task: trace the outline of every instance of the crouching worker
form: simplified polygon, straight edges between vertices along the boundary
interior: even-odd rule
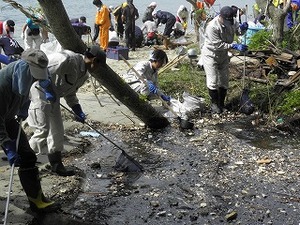
[[[22,53],[21,59],[11,63],[1,70],[0,71],[0,143],[7,157],[10,164],[19,167],[18,173],[21,184],[29,200],[31,210],[38,213],[45,212],[52,212],[57,210],[61,207],[59,204],[49,200],[44,195],[41,186],[39,176],[39,169],[35,166],[37,158],[34,152],[29,145],[25,132],[22,130],[19,136],[18,134],[19,128],[22,129],[21,126],[15,118],[17,116],[23,119],[27,118],[27,112],[29,104],[29,94],[31,85],[35,82],[45,82],[48,78],[48,71],[47,67],[48,63],[48,59],[44,52],[37,50],[29,50]]]
[[[4,35],[0,36],[0,47],[3,49],[4,53],[5,54],[0,54],[0,63],[6,64],[6,65],[10,63],[19,59],[20,59],[21,54],[24,50],[16,40],[12,38],[7,35]]]
[[[125,76],[124,74],[124,79],[131,87],[134,90],[139,94],[146,95],[149,100],[160,97],[165,101],[169,102],[171,98],[160,91],[157,86],[158,82],[158,70],[162,67],[168,62],[168,58],[166,54],[163,50],[156,49],[152,52],[148,61],[140,62],[135,65],[132,70],[131,68]],[[135,71],[138,73],[136,75]]]
[[[105,63],[106,57],[105,52],[101,51],[99,46],[95,45],[86,51],[85,56],[68,50],[64,50],[60,52],[48,55],[49,60],[49,64],[48,68],[51,75],[51,82],[46,82],[41,84],[36,83],[32,86],[30,91],[31,97],[31,103],[29,109],[28,125],[35,128],[34,134],[29,141],[31,147],[36,153],[47,154],[51,167],[51,171],[61,176],[69,176],[74,175],[74,170],[65,167],[62,162],[62,152],[64,149],[64,130],[60,105],[60,98],[64,97],[68,106],[71,108],[76,115],[75,119],[80,122],[84,123],[86,118],[76,94],[78,89],[82,86],[89,76],[88,71],[92,71],[100,62]],[[41,90],[42,84],[43,86],[54,90],[55,96],[45,95]],[[50,100],[56,97],[56,101],[52,101]]]

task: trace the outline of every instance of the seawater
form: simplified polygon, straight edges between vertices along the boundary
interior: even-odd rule
[[[93,29],[94,20],[96,11],[96,7],[92,4],[92,0],[62,0],[64,6],[70,19],[73,18],[78,18],[81,16],[85,16],[87,19],[87,24]],[[10,19],[14,20],[16,24],[15,29],[15,38],[22,46],[24,41],[20,38],[22,27],[26,20],[26,16],[18,10],[13,8],[11,5],[0,0],[0,21]],[[212,14],[219,12],[221,7],[227,5],[235,5],[241,8],[245,7],[245,5],[248,5],[248,9],[249,19],[252,19],[252,7],[256,0],[246,0],[242,1],[232,0],[216,0],[215,4],[210,8],[209,12]],[[157,3],[157,10],[169,11],[175,15],[180,5],[185,5],[190,11],[191,7],[191,4],[184,0],[155,0]],[[142,26],[142,17],[144,13],[146,8],[153,0],[135,0],[133,2],[139,11],[140,17],[136,22],[137,26]],[[26,0],[20,0],[16,1],[24,7],[39,7],[38,1]],[[102,0],[103,4],[115,7],[126,1],[112,0],[108,1]],[[193,29],[193,25],[189,22],[188,29]]]

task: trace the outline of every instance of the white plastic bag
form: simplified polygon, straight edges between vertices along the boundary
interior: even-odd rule
[[[40,49],[47,55],[55,52],[59,52],[63,50],[62,45],[61,47],[60,43],[56,40],[53,41],[41,44]]]
[[[182,103],[177,99],[171,98],[169,107],[172,108],[174,112],[178,114],[179,117],[181,117],[185,116],[186,112],[185,108],[184,108]],[[176,117],[171,111],[167,111],[164,115],[165,117],[170,118],[176,118]]]
[[[182,96],[184,101],[183,100],[182,107],[183,108],[184,108],[186,112],[195,112],[204,110],[205,106],[205,99],[200,97],[193,96],[186,92],[184,92]]]

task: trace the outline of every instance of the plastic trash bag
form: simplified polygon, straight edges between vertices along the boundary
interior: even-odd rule
[[[244,89],[241,96],[240,103],[240,112],[243,113],[247,115],[251,115],[254,111],[254,105],[251,100],[249,96],[249,91],[250,93],[249,89]]]
[[[204,111],[205,107],[205,99],[200,97],[190,95],[189,93],[185,92],[184,92],[182,96],[184,101],[183,100],[182,107],[186,110],[184,111],[191,112]]]

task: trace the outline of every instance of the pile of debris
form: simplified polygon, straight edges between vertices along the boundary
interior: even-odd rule
[[[245,68],[246,72],[245,74],[247,79],[257,82],[264,83],[270,83],[268,76],[270,74],[277,74],[277,80],[276,85],[288,87],[294,84],[299,81],[300,77],[300,54],[291,51],[286,49],[280,51],[277,49],[271,48],[267,50],[248,51],[245,55],[233,55],[230,68],[231,74],[236,74],[237,78],[241,78],[243,74],[242,72]]]

